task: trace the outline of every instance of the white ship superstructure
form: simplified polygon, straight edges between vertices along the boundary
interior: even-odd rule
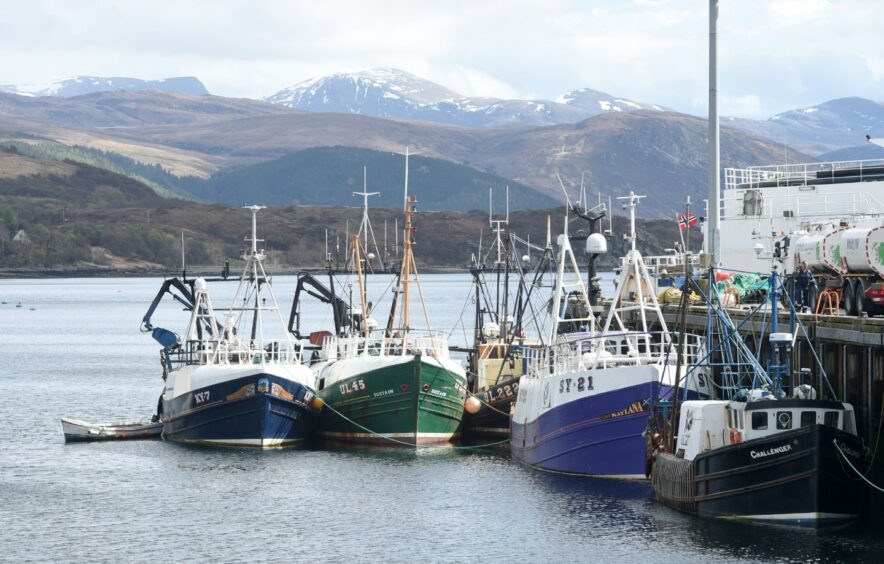
[[[763,272],[769,271],[772,258],[781,257],[787,273],[795,267],[788,254],[785,238],[795,239],[813,232],[826,232],[844,227],[872,228],[884,225],[884,159],[873,160],[808,163],[725,169],[725,185],[720,199],[721,219],[721,262],[724,269]]]

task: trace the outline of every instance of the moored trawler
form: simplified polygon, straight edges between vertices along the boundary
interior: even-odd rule
[[[514,458],[534,468],[559,473],[643,479],[646,473],[646,432],[655,403],[674,396],[679,366],[692,366],[681,384],[682,391],[697,396],[710,396],[713,391],[705,368],[698,367],[705,341],[699,336],[683,335],[678,347],[671,336],[653,291],[654,287],[642,258],[635,246],[635,207],[639,197],[631,194],[626,198],[631,220],[631,247],[603,327],[598,329],[566,232],[559,237],[559,254],[555,291],[550,303],[555,318],[548,346],[528,352],[529,370],[521,379],[511,425],[511,448]],[[627,330],[624,321],[628,313],[641,323],[635,330]],[[662,330],[652,330],[652,323],[657,323]]]
[[[360,314],[352,316],[347,333],[326,336],[313,367],[318,380],[317,392],[325,407],[319,432],[324,438],[355,442],[410,446],[451,441],[460,435],[468,380],[463,368],[449,357],[448,341],[445,335],[430,330],[412,250],[414,232],[412,217],[417,201],[414,196],[408,197],[408,155],[406,151],[405,168],[405,189],[406,199],[402,262],[386,327],[377,330],[365,291],[364,268],[368,258],[358,237],[354,237],[352,244],[352,263],[359,291]],[[409,313],[410,295],[415,289],[421,298],[427,330],[418,330],[413,327]]]
[[[313,373],[301,360],[300,351],[284,328],[273,291],[262,264],[264,253],[257,248],[256,217],[259,207],[252,205],[251,249],[244,254],[246,265],[231,307],[227,309],[223,324],[217,320],[205,280],[199,278],[189,282],[173,284],[183,296],[176,296],[192,313],[183,341],[170,331],[152,326],[149,319],[158,302],[170,286],[165,284],[145,317],[143,328],[164,346],[161,357],[165,384],[158,415],[163,425],[163,437],[174,442],[221,445],[276,447],[298,445],[310,437],[318,410],[314,407]],[[275,313],[279,320],[282,339],[266,339],[262,312]]]
[[[685,512],[736,520],[760,521],[817,526],[858,520],[864,512],[865,501],[861,472],[868,471],[869,461],[864,444],[857,435],[853,406],[833,399],[817,400],[815,388],[801,381],[812,375],[811,370],[792,370],[793,342],[807,331],[801,332],[794,307],[790,302],[789,332],[779,332],[780,299],[783,288],[775,268],[768,279],[768,309],[759,314],[770,322],[768,363],[766,369],[735,330],[722,334],[715,346],[723,358],[731,358],[722,377],[722,390],[731,396],[724,400],[696,400],[673,406],[677,426],[665,426],[666,437],[655,441],[656,450],[651,456],[651,478],[657,500]],[[818,381],[835,397],[819,359],[815,357]],[[708,305],[710,310],[726,316],[714,291]]]
[[[676,453],[657,453],[652,476],[656,498],[663,503],[686,512],[727,519],[818,526],[859,520],[864,512],[865,485],[848,469],[848,465],[865,468],[864,446],[855,431],[854,411],[850,405],[842,402],[801,398],[775,400],[768,396],[752,401],[687,401],[682,405]]]
[[[460,365],[448,356],[448,339],[442,334],[422,334],[412,331],[404,336],[386,337],[386,331],[375,331],[366,336],[325,337],[318,364],[315,368],[318,379],[318,395],[329,408],[323,412],[320,433],[324,438],[356,442],[415,445],[447,442],[459,437],[467,384],[465,373]]]

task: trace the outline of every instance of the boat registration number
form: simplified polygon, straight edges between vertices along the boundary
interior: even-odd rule
[[[575,378],[565,378],[561,380],[560,379],[559,392],[561,394],[576,392],[581,392],[593,389],[593,383],[592,376],[582,377],[583,376]]]
[[[359,379],[352,382],[345,382],[340,384],[339,387],[340,393],[344,396],[346,396],[356,392],[365,390],[366,386],[363,379]]]
[[[194,394],[194,401],[195,405],[200,405],[206,402],[210,399],[210,391],[206,391],[200,392]]]
[[[491,389],[486,392],[486,401],[494,401],[505,398],[508,398],[518,394],[519,386],[519,382],[512,382],[514,383],[504,385],[500,387]]]

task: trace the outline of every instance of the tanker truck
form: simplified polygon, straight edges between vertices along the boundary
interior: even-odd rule
[[[817,293],[825,288],[840,290],[840,306],[847,315],[860,315],[864,313],[870,316],[884,313],[884,226],[851,227],[843,223],[818,225],[799,235],[793,235],[790,249],[795,269],[805,260],[813,273],[817,284],[817,291],[811,290],[810,302],[816,305]]]

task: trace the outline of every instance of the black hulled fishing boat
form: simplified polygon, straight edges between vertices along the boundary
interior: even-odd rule
[[[532,247],[529,241],[520,240],[515,234],[505,230],[508,220],[508,196],[507,192],[507,217],[496,219],[489,214],[490,225],[495,235],[494,242],[484,256],[480,241],[479,255],[473,257],[471,267],[473,301],[475,305],[473,346],[468,351],[467,362],[471,396],[465,404],[464,424],[464,437],[508,438],[510,433],[510,410],[518,394],[520,379],[527,367],[525,354],[528,349],[540,347],[542,343],[527,336],[531,331],[525,320],[532,319],[541,307],[531,305],[552,258],[551,243],[544,249],[535,248],[543,253],[533,272],[526,273],[522,265],[530,265],[530,254],[525,254],[520,261],[515,252],[517,242],[530,251]],[[491,266],[485,265],[488,259],[492,260]]]
[[[790,359],[793,343],[801,328],[795,326],[797,317],[792,306],[790,332],[780,332],[778,325],[779,277],[775,270],[769,278],[769,294],[771,329],[769,339],[771,348],[766,371],[743,343],[732,324],[727,334],[739,345],[726,351],[726,343],[717,348],[721,356],[734,359],[722,379],[722,389],[733,391],[729,400],[686,401],[671,410],[677,415],[678,425],[667,445],[653,453],[651,477],[656,499],[679,510],[701,515],[736,520],[817,526],[848,523],[859,519],[864,511],[866,491],[852,469],[866,469],[869,463],[866,449],[856,432],[854,410],[850,404],[832,399],[817,399],[817,392],[811,385],[802,381],[813,374],[808,370],[792,372]],[[824,370],[817,366],[818,381],[828,385]],[[720,317],[725,315],[714,302],[709,307]]]

